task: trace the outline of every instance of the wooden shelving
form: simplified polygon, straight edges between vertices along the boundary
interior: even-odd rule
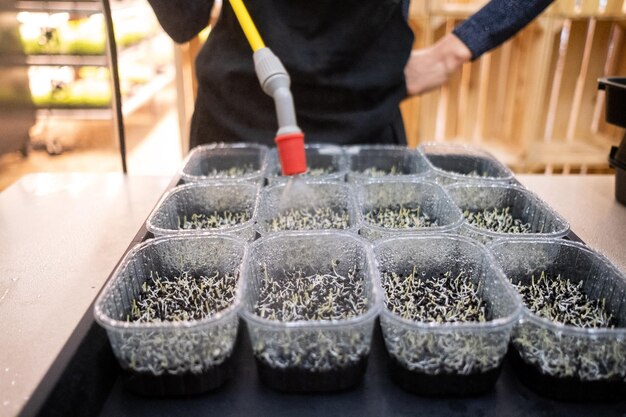
[[[604,123],[604,93],[597,90],[597,78],[626,73],[626,52],[624,44],[626,21],[626,3],[622,0],[557,0],[544,14],[504,45],[463,68],[447,85],[432,93],[405,101],[402,106],[410,146],[427,141],[459,141],[489,148],[496,144],[499,150],[510,150],[510,165],[520,168],[542,166],[547,171],[555,170],[583,172],[590,170],[607,169],[608,145],[620,141],[624,131]],[[480,7],[485,1],[412,1],[411,24],[416,37],[415,48],[430,45]]]

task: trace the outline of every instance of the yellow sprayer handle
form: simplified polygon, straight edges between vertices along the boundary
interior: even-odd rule
[[[254,23],[249,14],[247,9],[242,0],[228,0],[234,12],[253,51],[254,52],[265,47],[265,45]]]

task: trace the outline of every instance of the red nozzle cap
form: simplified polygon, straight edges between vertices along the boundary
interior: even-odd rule
[[[297,133],[291,133],[277,136],[275,140],[277,147],[278,153],[283,175],[294,175],[306,172],[307,168],[304,144],[304,135],[301,131]]]

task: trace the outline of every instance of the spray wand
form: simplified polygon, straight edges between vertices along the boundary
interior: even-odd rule
[[[253,59],[257,76],[264,92],[274,99],[278,123],[278,129],[275,140],[283,175],[294,175],[304,173],[307,169],[304,147],[304,135],[297,124],[293,99],[290,89],[290,79],[288,73],[279,59],[264,43],[242,0],[229,0],[232,8],[253,51]]]

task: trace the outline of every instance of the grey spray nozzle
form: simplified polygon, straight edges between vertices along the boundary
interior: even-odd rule
[[[301,132],[297,124],[293,99],[290,89],[290,78],[285,68],[279,59],[269,48],[265,47],[254,52],[253,56],[256,73],[262,88],[265,93],[272,97],[275,103],[279,129],[277,135]]]

